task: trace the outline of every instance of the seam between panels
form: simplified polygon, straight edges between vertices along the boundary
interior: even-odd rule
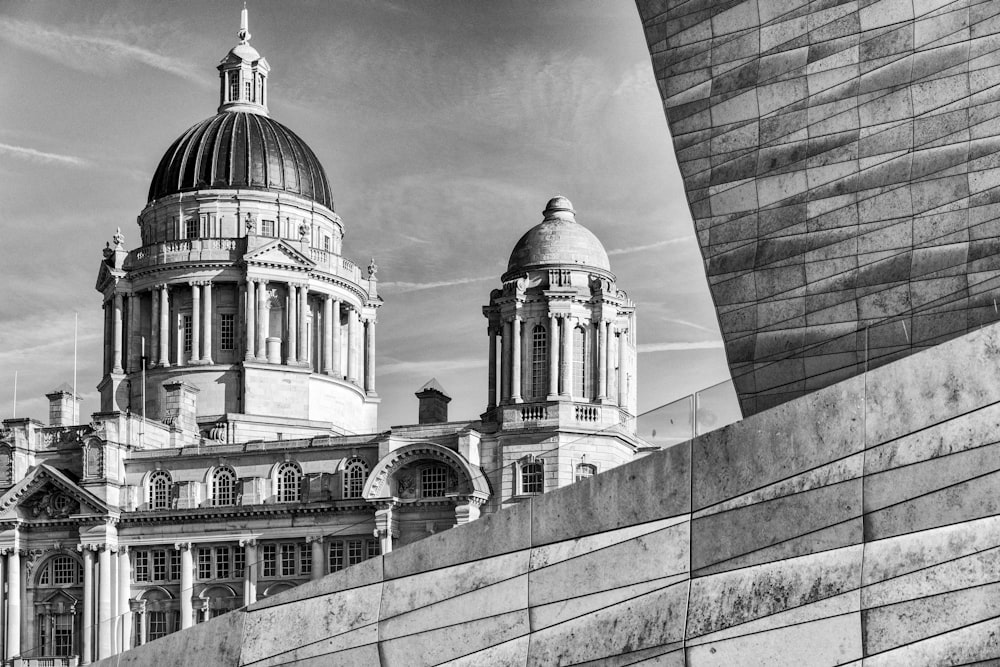
[[[535,501],[533,497],[528,499],[528,512],[529,540],[528,547],[525,590],[526,590],[525,608],[526,620],[528,630],[524,656],[523,667],[528,667],[531,661],[531,652],[534,636],[534,631],[531,614],[531,572],[532,556],[535,548],[534,543],[534,522],[533,518]]]
[[[860,653],[860,667],[864,667],[864,662],[866,653],[864,619],[865,557],[868,546],[866,531],[865,493],[866,481],[867,461],[869,452],[868,441],[868,427],[867,422],[869,398],[868,393],[868,386],[869,376],[866,355],[865,364],[865,370],[863,374],[862,413],[863,424],[862,437],[862,468],[860,477],[861,485],[861,558],[858,584],[859,594],[858,626]],[[866,327],[866,354],[868,331]]]
[[[375,621],[376,627],[376,639],[375,643],[376,653],[376,657],[380,666],[384,667],[385,663],[383,659],[381,630],[382,628],[382,614],[385,592],[384,588],[385,584],[385,554],[379,556],[382,561],[381,574],[379,582],[379,599],[377,612]]]

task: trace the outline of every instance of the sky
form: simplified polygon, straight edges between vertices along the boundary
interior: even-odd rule
[[[345,229],[344,255],[364,267],[374,256],[384,304],[378,313],[375,386],[381,397],[379,428],[417,421],[416,390],[434,376],[452,397],[450,419],[474,419],[485,409],[488,338],[481,308],[499,282],[513,246],[525,231],[540,222],[546,201],[559,193],[572,201],[579,220],[603,241],[619,284],[637,304],[640,413],[729,378],[722,343],[637,10],[629,1],[506,0],[493,2],[346,1],[259,2],[248,2],[251,43],[269,62],[269,114],[304,138],[325,166]],[[94,287],[105,243],[120,226],[129,249],[139,245],[136,217],[145,205],[150,178],[163,152],[185,129],[217,112],[219,60],[236,44],[241,2],[72,2],[3,0],[0,4],[0,236],[0,277],[7,286],[0,297],[0,416],[11,417],[17,376],[16,416],[48,420],[46,392],[73,378],[73,318],[78,317],[78,387],[84,416],[98,410],[102,340],[101,297]]]

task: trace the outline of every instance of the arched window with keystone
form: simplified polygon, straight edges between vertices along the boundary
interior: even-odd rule
[[[211,482],[211,497],[212,505],[217,507],[235,505],[236,495],[236,484],[237,480],[235,472],[230,467],[219,467],[213,471]]]
[[[277,489],[277,501],[281,503],[301,502],[301,490],[302,472],[300,466],[294,462],[288,461],[280,465],[276,473]]]
[[[170,493],[172,481],[170,474],[165,471],[159,470],[152,473],[149,477],[147,485],[148,501],[149,510],[158,510],[169,509],[170,503]]]
[[[359,458],[354,458],[347,462],[344,467],[343,476],[343,497],[348,499],[361,497],[368,471],[368,466],[366,462]]]

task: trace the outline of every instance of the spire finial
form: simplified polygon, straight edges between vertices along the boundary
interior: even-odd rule
[[[251,36],[248,29],[248,13],[245,0],[241,14],[241,26],[238,35],[241,42],[245,44],[250,40]]]

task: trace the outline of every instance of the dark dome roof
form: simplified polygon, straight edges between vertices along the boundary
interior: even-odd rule
[[[234,111],[225,111],[198,123],[182,134],[165,153],[156,170],[149,189],[148,202],[180,192],[219,188],[243,188],[296,194],[333,209],[333,198],[325,172],[312,150],[288,128],[262,114]]]

